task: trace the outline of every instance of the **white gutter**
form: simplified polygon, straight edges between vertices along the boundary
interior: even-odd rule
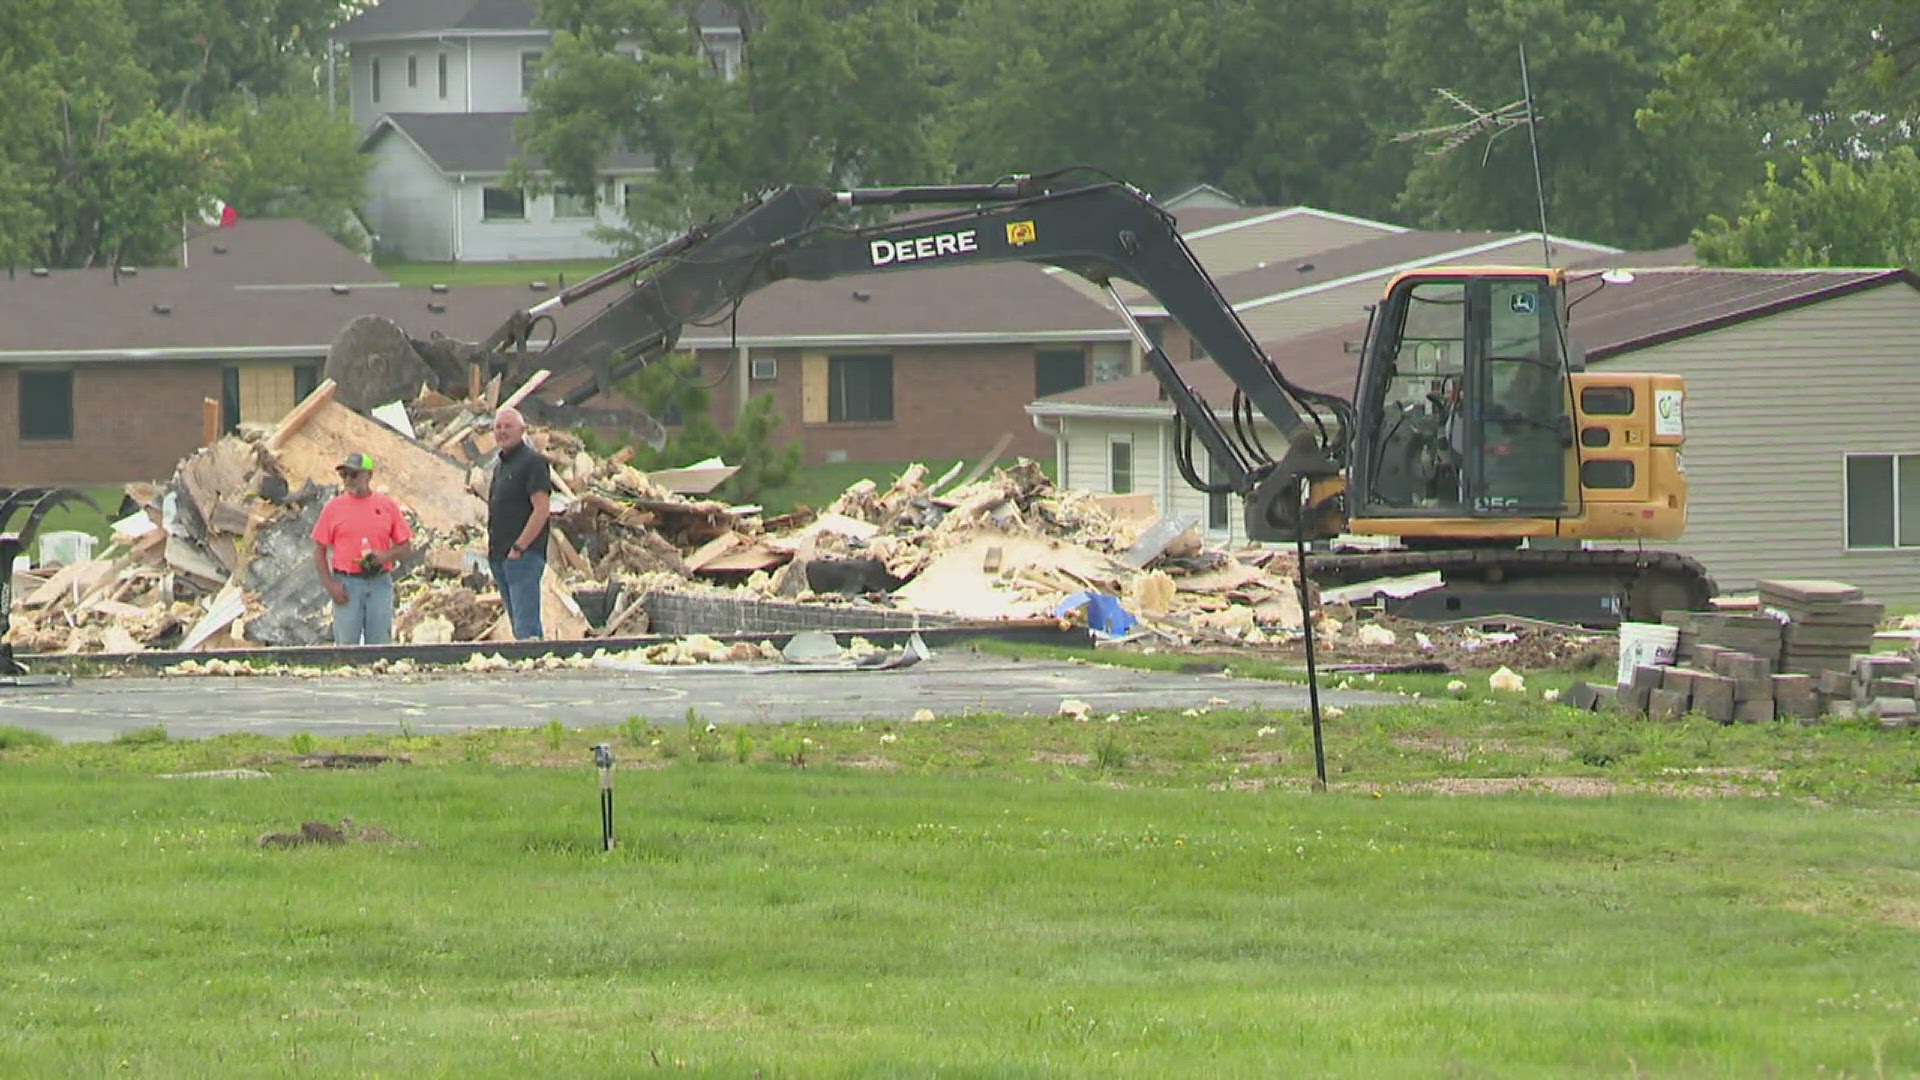
[[[283,346],[183,346],[131,349],[43,350],[20,350],[0,351],[0,364],[61,364],[173,360],[326,358],[330,345],[287,345]]]

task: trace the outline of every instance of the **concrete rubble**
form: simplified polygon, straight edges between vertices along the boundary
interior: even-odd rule
[[[545,625],[549,639],[633,638],[650,634],[649,599],[667,595],[838,613],[826,629],[897,626],[904,615],[950,623],[1086,619],[1083,610],[1053,615],[1063,598],[1088,591],[1114,597],[1135,618],[1127,636],[1174,644],[1258,645],[1295,639],[1301,631],[1301,605],[1290,552],[1210,548],[1189,520],[1162,521],[1148,496],[1105,496],[1055,488],[1035,463],[935,478],[924,465],[854,484],[827,507],[770,517],[709,495],[734,469],[713,461],[649,475],[629,465],[629,449],[599,458],[567,430],[535,428],[528,437],[553,466],[555,518],[545,588]],[[532,386],[502,400],[498,380],[462,401],[425,389],[410,402],[379,405],[385,424],[342,404],[327,381],[276,425],[247,425],[188,456],[165,481],[127,485],[136,512],[116,523],[112,542],[91,557],[19,574],[10,641],[28,654],[118,654],[312,645],[328,642],[330,606],[313,570],[309,532],[321,507],[339,488],[332,466],[351,450],[376,459],[375,488],[396,498],[414,525],[419,553],[397,576],[395,640],[416,643],[507,641],[512,637],[485,566],[485,492],[492,453],[491,414]],[[672,663],[767,659],[760,648],[684,635],[647,660]],[[1325,618],[1320,632],[1337,636],[1341,620]]]

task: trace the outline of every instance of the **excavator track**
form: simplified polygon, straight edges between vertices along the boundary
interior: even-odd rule
[[[1389,603],[1389,610],[1416,619],[1441,619],[1506,614],[1609,627],[1623,620],[1658,622],[1665,610],[1704,608],[1717,591],[1717,585],[1699,561],[1675,552],[1615,549],[1476,548],[1329,553],[1309,556],[1308,573],[1323,588],[1372,580],[1440,572],[1442,585]]]

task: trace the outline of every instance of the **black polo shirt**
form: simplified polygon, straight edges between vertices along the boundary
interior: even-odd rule
[[[552,488],[549,464],[543,455],[524,441],[511,449],[501,452],[489,489],[488,556],[492,561],[506,559],[513,544],[532,515],[532,495],[536,492],[551,492]],[[550,528],[550,524],[544,525],[528,547],[529,551],[545,554]]]

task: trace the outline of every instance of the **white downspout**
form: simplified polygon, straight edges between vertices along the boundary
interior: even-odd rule
[[[1056,487],[1063,490],[1071,488],[1067,476],[1067,456],[1064,432],[1065,426],[1065,418],[1060,418],[1057,426],[1049,427],[1044,417],[1034,414],[1029,414],[1031,422],[1036,431],[1053,439],[1055,447],[1056,467],[1054,473]]]

